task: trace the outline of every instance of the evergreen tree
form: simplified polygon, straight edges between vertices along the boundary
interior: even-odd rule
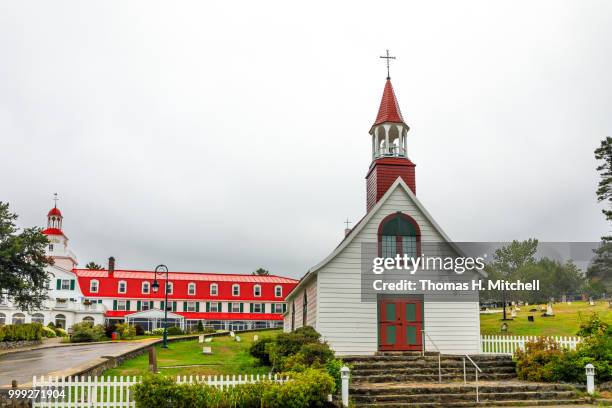
[[[101,270],[103,269],[102,266],[92,261],[89,261],[85,266],[86,269],[93,270]]]
[[[271,275],[269,271],[265,269],[260,267],[261,268],[259,268],[253,272],[252,271],[252,275],[267,276]]]
[[[8,203],[0,202],[0,293],[7,293],[12,301],[18,309],[26,311],[41,309],[47,296],[47,284],[50,278],[44,268],[53,262],[45,253],[45,249],[49,242],[46,236],[41,233],[41,229],[36,227],[19,230],[15,225],[15,221],[19,216],[10,212]]]
[[[602,140],[600,147],[595,150],[595,159],[601,162],[596,169],[600,174],[600,179],[596,193],[599,202],[603,202],[607,205],[602,211],[606,217],[607,220],[612,222],[612,137],[606,137],[606,139]],[[612,241],[612,236],[605,236],[601,239],[606,242]]]

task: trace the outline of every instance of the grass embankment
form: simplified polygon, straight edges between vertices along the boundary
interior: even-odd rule
[[[516,317],[511,321],[505,321],[508,325],[508,331],[504,333],[500,332],[502,313],[490,314],[481,314],[480,318],[481,334],[490,335],[498,334],[517,335],[542,336],[575,336],[581,323],[586,320],[589,315],[597,312],[602,320],[612,324],[612,310],[608,305],[608,301],[596,301],[595,306],[591,306],[586,302],[574,302],[570,305],[563,303],[557,303],[553,304],[554,317],[541,317],[540,305],[536,305],[522,306]],[[528,322],[528,316],[533,315],[535,322]],[[507,317],[510,318],[510,308],[507,308]],[[534,308],[538,309],[538,312],[529,312]]]
[[[158,369],[162,374],[171,375],[214,375],[237,374],[266,374],[270,371],[270,367],[258,366],[258,360],[249,354],[249,349],[256,334],[259,338],[276,336],[282,330],[265,330],[267,331],[251,332],[240,334],[242,342],[237,342],[230,336],[224,336],[214,337],[211,343],[198,343],[198,340],[169,343],[169,349],[163,349],[160,345],[156,346]],[[148,353],[132,359],[126,361],[118,367],[104,372],[104,376],[144,375],[148,369]],[[205,356],[202,352],[203,346],[211,346],[213,354]]]

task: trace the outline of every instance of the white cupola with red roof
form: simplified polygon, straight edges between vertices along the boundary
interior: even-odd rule
[[[54,195],[55,205],[47,214],[47,228],[41,232],[46,235],[49,241],[49,244],[46,251],[47,255],[54,259],[54,265],[64,269],[71,270],[76,267],[77,263],[76,255],[70,250],[68,244],[69,240],[62,230],[63,216],[57,205],[57,194]]]
[[[367,185],[367,212],[376,204],[398,177],[402,178],[416,195],[415,166],[408,157],[407,138],[409,127],[403,119],[395,93],[389,75],[386,80],[382,97],[376,119],[369,132],[372,139],[372,161],[366,177]]]

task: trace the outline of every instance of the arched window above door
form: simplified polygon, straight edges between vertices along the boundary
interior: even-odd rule
[[[402,255],[406,254],[410,257],[414,257],[418,256],[420,244],[420,230],[418,225],[414,219],[406,214],[398,212],[384,218],[379,227],[378,237],[379,249],[379,256],[385,257],[394,257],[398,254]]]

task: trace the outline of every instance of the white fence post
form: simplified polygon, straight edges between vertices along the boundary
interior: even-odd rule
[[[342,387],[341,394],[342,400],[342,404],[345,408],[349,406],[349,382],[350,370],[347,366],[343,366],[341,369],[341,375]]]

